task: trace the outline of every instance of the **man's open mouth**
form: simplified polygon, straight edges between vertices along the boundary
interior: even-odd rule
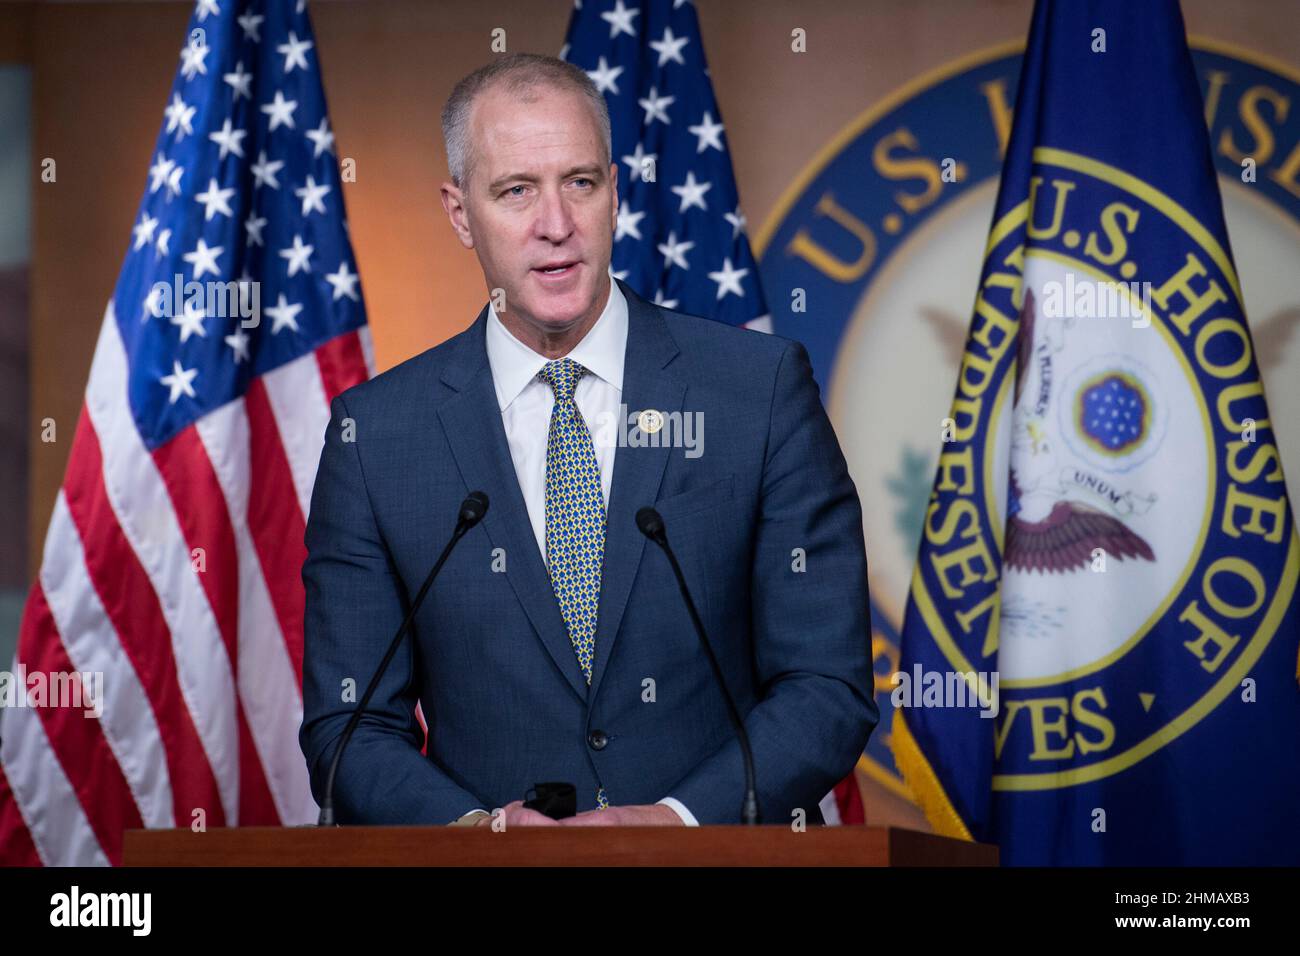
[[[535,268],[534,270],[544,275],[551,276],[558,276],[563,275],[569,272],[579,264],[575,261],[565,261],[567,262],[554,263],[544,266]]]

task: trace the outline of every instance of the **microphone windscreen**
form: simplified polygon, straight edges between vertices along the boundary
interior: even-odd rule
[[[487,496],[482,491],[473,491],[466,498],[460,507],[459,520],[468,526],[476,524],[484,517],[489,505]]]
[[[656,510],[651,507],[643,507],[636,513],[636,522],[639,529],[644,535],[653,540],[657,540],[664,535],[664,523],[662,518]]]

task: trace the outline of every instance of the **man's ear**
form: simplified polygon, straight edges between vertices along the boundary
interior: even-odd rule
[[[617,220],[619,208],[618,185],[618,173],[619,171],[617,163],[611,163],[610,168],[610,178],[612,193],[612,221],[611,228],[617,233]]]
[[[446,181],[441,184],[440,191],[441,201],[453,229],[464,246],[468,249],[473,249],[474,242],[469,223],[469,215],[462,190],[451,182]]]

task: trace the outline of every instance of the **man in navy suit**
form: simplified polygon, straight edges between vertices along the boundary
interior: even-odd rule
[[[740,746],[664,553],[637,530],[636,511],[649,504],[659,511],[752,744],[764,823],[822,822],[818,801],[853,769],[879,716],[872,695],[866,564],[859,502],[801,344],[656,307],[608,273],[619,198],[605,101],[581,69],[549,57],[513,54],[460,82],[442,114],[452,180],[442,186],[442,200],[456,234],[478,257],[491,299],[468,330],[335,399],[314,490],[307,533],[303,748],[317,799],[343,727],[472,490],[485,492],[491,506],[444,566],[340,762],[334,797],[340,823],[485,825],[496,807],[507,825],[714,824],[739,822],[745,781]],[[556,780],[576,784],[579,813],[558,822],[521,804],[530,786]],[[427,756],[415,711],[417,700],[428,725]]]

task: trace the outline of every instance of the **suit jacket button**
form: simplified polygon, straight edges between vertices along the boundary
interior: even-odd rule
[[[589,734],[588,739],[589,746],[593,749],[598,751],[604,749],[608,742],[608,737],[603,731],[597,730]]]

